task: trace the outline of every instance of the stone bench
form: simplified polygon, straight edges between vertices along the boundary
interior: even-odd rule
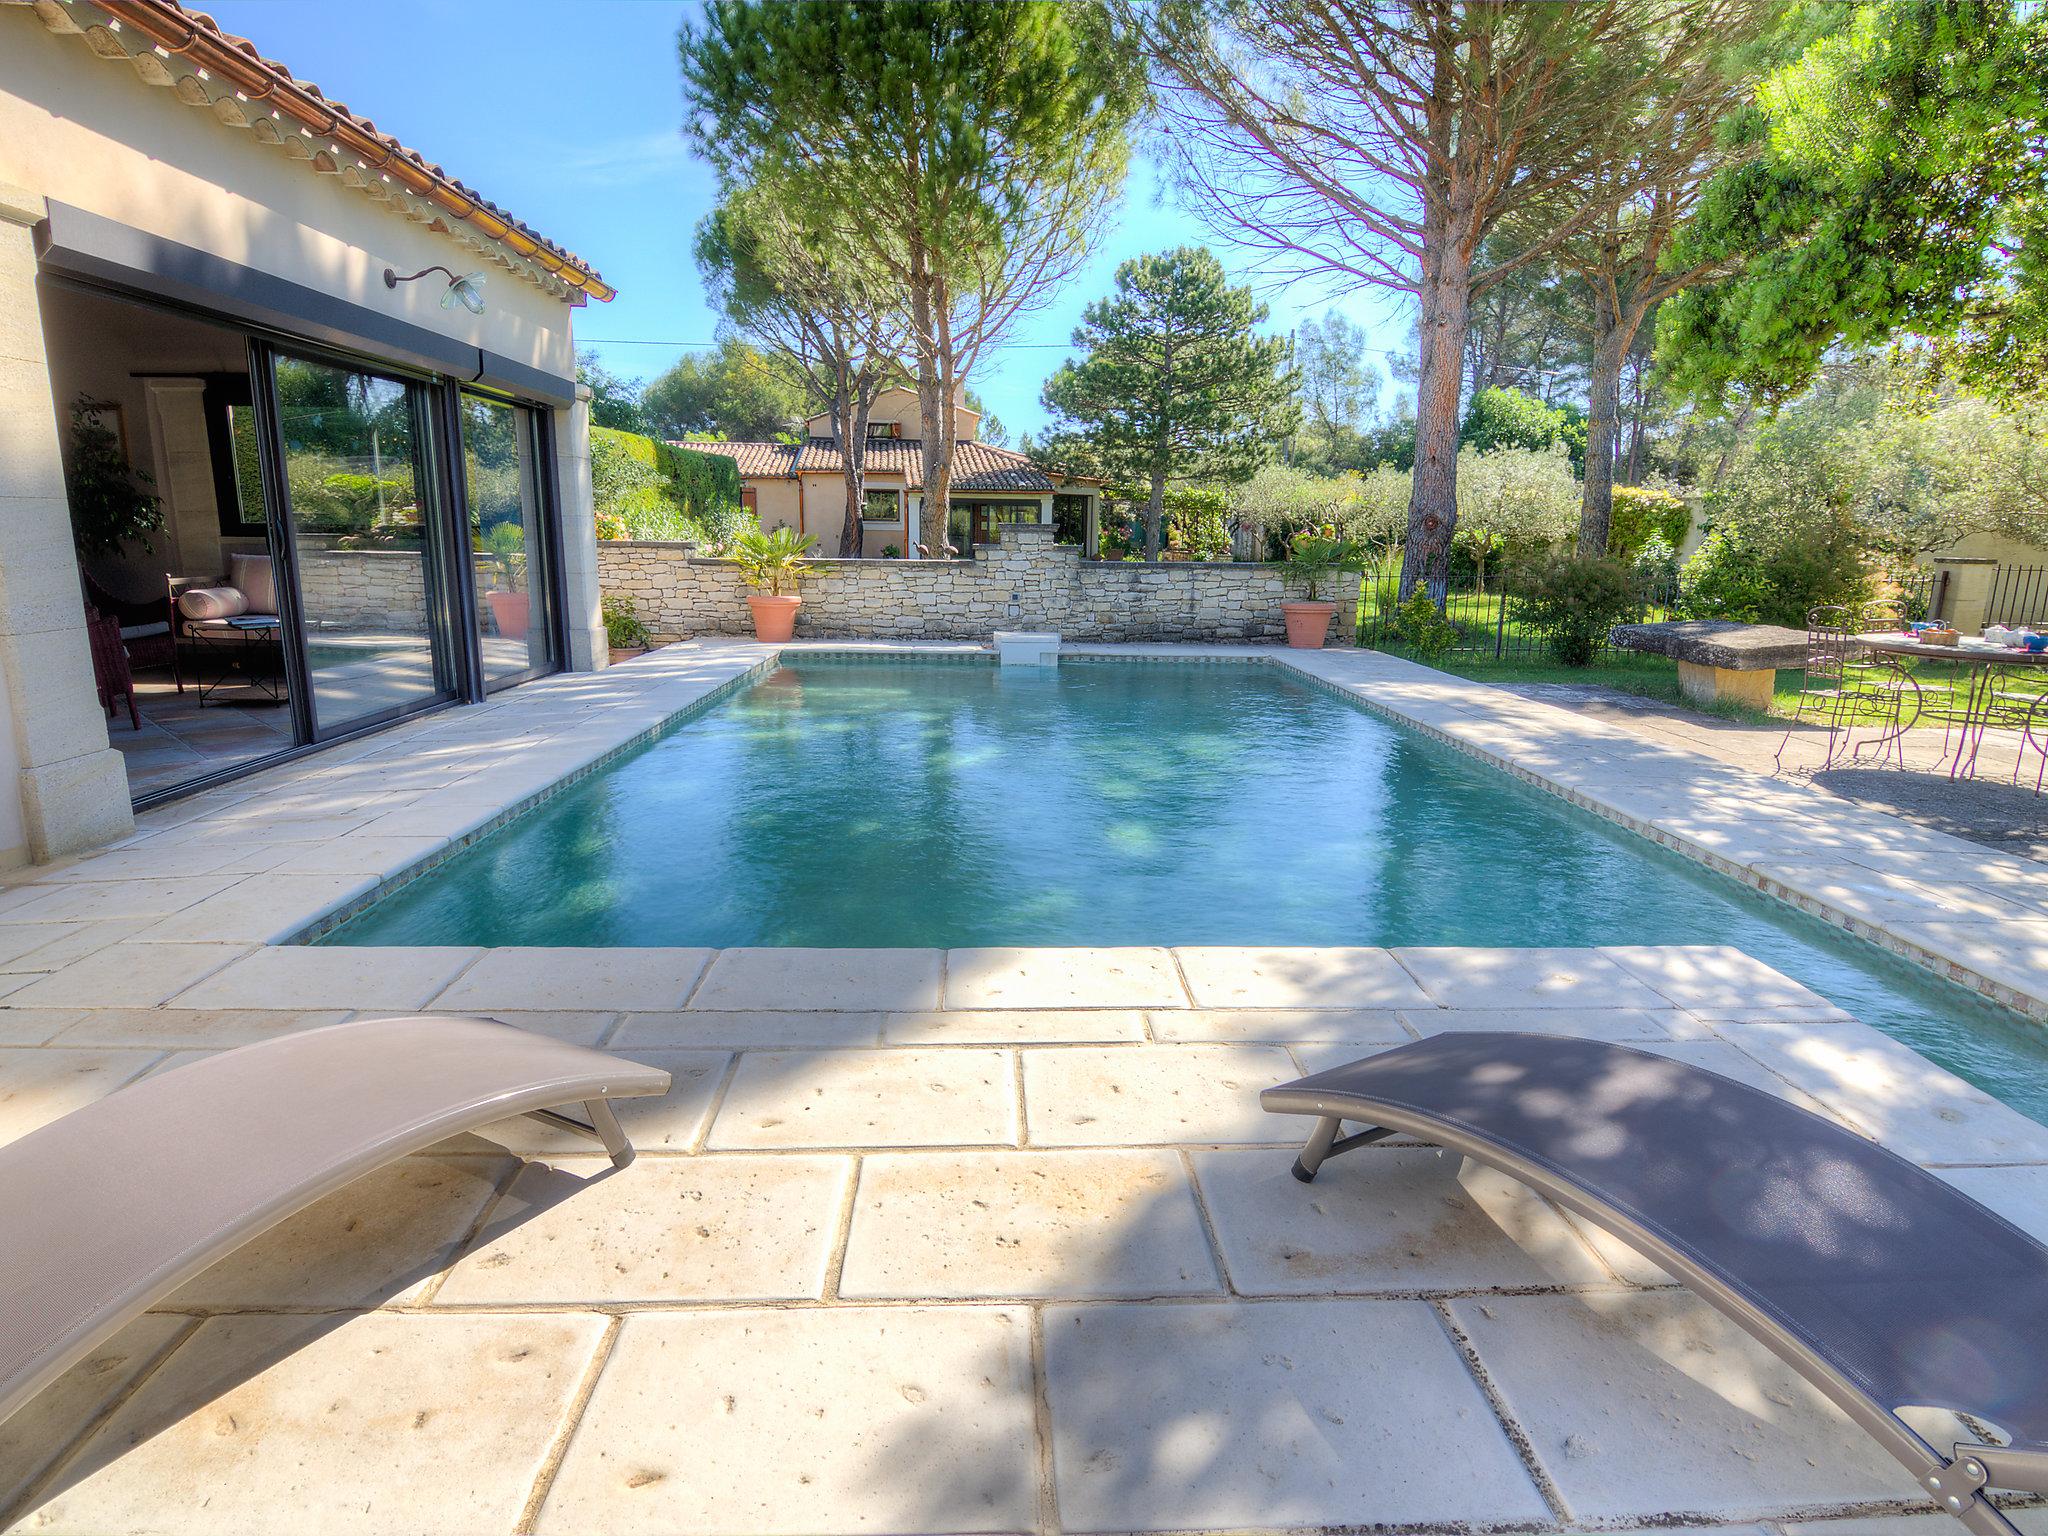
[[[1696,703],[1729,701],[1760,710],[1769,708],[1774,693],[1776,669],[1805,666],[1808,639],[1804,631],[1778,626],[1756,625],[1724,620],[1694,620],[1621,625],[1610,631],[1609,642],[1617,648],[1670,657],[1677,662],[1681,693]]]

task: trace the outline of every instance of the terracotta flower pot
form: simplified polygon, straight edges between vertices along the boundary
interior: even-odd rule
[[[746,597],[752,613],[757,639],[764,642],[781,642],[790,640],[802,598],[798,595],[776,595],[751,593]]]
[[[1322,649],[1332,619],[1336,611],[1336,604],[1325,601],[1283,601],[1281,605],[1285,621],[1288,645],[1293,648]]]
[[[619,664],[647,654],[647,647],[611,647],[609,651],[610,660],[612,664]]]
[[[530,618],[530,597],[529,593],[490,589],[484,596],[498,633],[503,637],[522,638],[528,634]]]

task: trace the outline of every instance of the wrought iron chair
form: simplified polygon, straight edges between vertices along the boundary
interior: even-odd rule
[[[1875,655],[1858,639],[1860,633],[1904,624],[1897,605],[1877,605],[1866,611],[1835,603],[1810,609],[1807,621],[1807,656],[1795,712],[1773,762],[1782,772],[1785,752],[1801,723],[1825,725],[1828,743],[1822,762],[1809,773],[1831,770],[1839,761],[1892,760],[1904,767],[1903,739],[1924,708],[1920,690],[1911,675],[1888,658]],[[1859,742],[1855,734],[1859,726],[1874,727],[1874,734]]]

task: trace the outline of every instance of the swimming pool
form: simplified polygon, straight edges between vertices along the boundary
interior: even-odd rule
[[[623,756],[357,914],[319,940],[328,944],[944,946],[1213,944],[1555,946],[1733,943],[2031,1115],[2048,1122],[2048,1039],[2037,1026],[1866,944],[1267,664],[1070,659],[1055,668],[1002,669],[980,659],[883,661],[804,656]]]

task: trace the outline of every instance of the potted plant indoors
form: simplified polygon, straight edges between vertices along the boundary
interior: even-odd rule
[[[757,529],[745,531],[735,541],[732,558],[739,564],[744,581],[754,590],[747,595],[757,639],[768,643],[790,640],[802,600],[798,588],[800,582],[820,572],[806,557],[817,539],[784,526],[767,533]]]
[[[1366,562],[1363,551],[1354,541],[1337,538],[1334,527],[1326,525],[1319,528],[1305,528],[1292,537],[1283,566],[1286,572],[1302,580],[1304,598],[1281,603],[1290,648],[1322,648],[1337,604],[1322,598],[1323,585],[1339,573],[1363,571]]]

